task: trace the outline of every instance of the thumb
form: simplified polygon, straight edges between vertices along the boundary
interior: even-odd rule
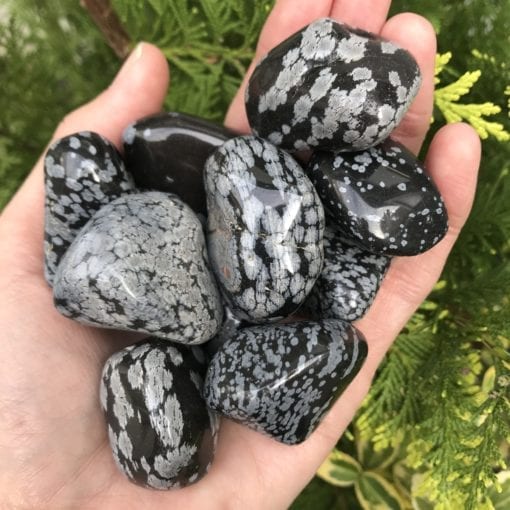
[[[123,129],[131,122],[146,115],[157,112],[161,109],[168,85],[169,77],[168,65],[165,57],[159,49],[149,43],[139,43],[126,60],[110,86],[95,99],[66,116],[55,131],[55,138],[60,138],[80,130],[91,130],[101,134],[119,146]]]
[[[159,49],[149,43],[140,43],[133,51],[124,63],[111,85],[93,100],[67,115],[58,126],[52,140],[80,131],[88,130],[97,132],[119,146],[123,130],[128,124],[141,117],[157,112],[161,109],[168,85],[169,73],[166,58]],[[23,264],[26,270],[33,266],[34,272],[39,273],[42,269],[44,221],[44,195],[43,156],[41,156],[29,176],[0,216],[0,244],[6,247],[7,253],[2,253],[1,259],[6,262],[5,258],[19,265]]]

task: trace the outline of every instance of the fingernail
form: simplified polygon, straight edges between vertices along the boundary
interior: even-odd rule
[[[137,62],[141,59],[143,52],[144,43],[140,42],[132,51],[121,67],[114,80],[114,83],[118,81],[123,80],[123,78],[131,73],[132,69],[136,66]]]

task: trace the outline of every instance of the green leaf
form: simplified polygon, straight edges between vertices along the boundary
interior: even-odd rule
[[[390,482],[377,473],[367,471],[359,478],[358,482],[355,486],[355,491],[360,503],[365,510],[403,510],[406,506],[397,490]]]
[[[398,454],[399,450],[398,448],[389,447],[383,448],[374,448],[374,443],[365,439],[357,439],[356,442],[357,453],[361,464],[365,470],[380,470],[386,468],[394,462]]]
[[[434,102],[443,115],[447,123],[466,121],[472,125],[482,139],[492,136],[498,141],[503,142],[510,140],[510,133],[506,131],[504,125],[498,122],[487,121],[484,117],[495,115],[501,112],[501,108],[492,102],[464,104],[458,102],[461,97],[469,93],[482,74],[481,70],[466,72],[454,82],[434,91]],[[439,55],[436,60],[436,85],[439,81],[438,76],[451,58],[451,53]]]
[[[333,485],[340,487],[348,487],[353,485],[358,479],[362,471],[360,464],[353,458],[345,453],[338,450],[334,449],[320,467],[317,473],[319,477]]]

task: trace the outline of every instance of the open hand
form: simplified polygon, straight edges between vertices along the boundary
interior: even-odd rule
[[[43,277],[43,219],[44,199],[42,158],[0,218],[0,332],[0,360],[0,506],[8,508],[103,508],[260,509],[285,509],[302,490],[342,434],[366,394],[376,369],[397,335],[438,279],[447,257],[467,217],[473,198],[480,155],[479,138],[469,126],[454,123],[438,131],[425,158],[429,172],[445,200],[451,226],[445,238],[430,251],[417,257],[395,258],[374,302],[366,316],[356,324],[369,342],[369,358],[360,373],[310,438],[298,446],[287,446],[227,420],[223,420],[215,461],[209,473],[196,485],[170,492],[151,491],[132,484],[115,468],[98,399],[99,376],[105,359],[134,340],[130,334],[82,326],[59,315],[54,308],[51,291]],[[390,0],[279,0],[261,32],[256,61],[275,45],[316,18],[328,16],[379,34],[412,52],[423,73],[423,86],[404,120],[392,136],[414,152],[418,152],[428,128],[432,111],[435,35],[429,22],[414,14],[400,14],[386,21]],[[136,119],[160,110],[169,83],[166,59],[153,45],[141,44],[132,54],[111,86],[96,99],[67,116],[56,130],[55,139],[83,129],[97,131],[119,145],[123,128]],[[245,81],[227,113],[226,124],[239,131],[249,132],[242,99]]]

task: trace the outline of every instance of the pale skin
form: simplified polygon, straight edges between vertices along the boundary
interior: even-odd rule
[[[397,335],[437,281],[449,253],[469,213],[473,199],[480,156],[480,141],[470,126],[455,124],[442,128],[434,138],[425,160],[429,172],[445,199],[450,225],[447,235],[435,248],[420,256],[395,259],[367,316],[356,323],[369,342],[369,356],[363,369],[310,438],[299,446],[287,446],[227,420],[223,420],[214,465],[203,480],[189,488],[167,492],[153,491],[131,484],[115,467],[107,439],[105,422],[98,401],[99,378],[103,363],[113,352],[134,341],[132,335],[82,326],[59,315],[53,307],[52,294],[43,277],[43,169],[42,158],[0,217],[0,332],[0,360],[0,508],[103,509],[285,509],[303,489],[346,428],[368,390],[375,371]],[[418,61],[423,75],[423,85],[413,105],[393,136],[417,154],[428,128],[432,110],[433,75],[436,46],[434,30],[426,20],[414,14],[399,14],[386,21],[390,0],[279,0],[262,31],[255,61],[289,35],[318,17],[327,16],[380,34],[408,49]],[[160,110],[168,87],[169,75],[166,59],[156,47],[144,43],[135,50],[111,86],[97,98],[67,116],[57,128],[55,139],[83,129],[101,133],[119,146],[123,129],[133,120]],[[242,100],[245,81],[228,112],[225,123],[236,130],[249,131]]]

